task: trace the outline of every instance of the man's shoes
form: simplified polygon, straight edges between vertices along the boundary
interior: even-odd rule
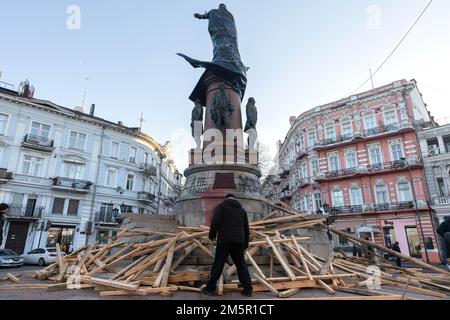
[[[241,295],[248,297],[252,297],[252,291],[243,290],[245,291],[241,291]]]
[[[215,294],[215,290],[213,291],[214,290],[210,290],[205,287],[205,288],[202,289],[201,292],[206,295],[210,296],[214,296]]]

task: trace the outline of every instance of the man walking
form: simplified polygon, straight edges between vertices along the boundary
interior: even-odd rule
[[[442,250],[442,255],[443,263],[447,265],[447,267],[450,271],[450,264],[448,260],[450,256],[450,217],[445,217],[443,222],[438,226],[437,232],[442,238],[441,244]]]
[[[392,251],[393,250],[401,254],[401,250],[399,244],[399,243],[397,240],[392,247]],[[399,257],[396,258],[396,263],[398,267],[401,267],[401,258]]]
[[[3,235],[4,219],[5,221],[4,215],[6,215],[9,211],[9,205],[8,205],[5,203],[1,203],[0,206],[0,248],[2,245],[3,239]]]
[[[249,297],[252,296],[253,287],[252,289],[251,279],[244,256],[249,244],[249,227],[247,214],[240,202],[235,199],[234,195],[228,194],[223,202],[217,206],[212,220],[209,234],[209,238],[213,241],[217,238],[217,246],[213,265],[209,282],[202,292],[208,295],[213,295],[216,291],[217,282],[221,276],[223,271],[224,265],[228,256],[230,255],[236,267],[239,280],[243,287],[242,294]]]

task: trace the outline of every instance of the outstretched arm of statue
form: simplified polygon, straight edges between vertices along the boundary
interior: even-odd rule
[[[205,10],[205,14],[201,14],[197,13],[194,14],[194,17],[198,19],[209,19],[209,12],[206,12]]]

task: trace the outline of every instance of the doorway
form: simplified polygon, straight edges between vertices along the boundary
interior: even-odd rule
[[[18,254],[23,254],[27,238],[29,226],[29,222],[11,221],[9,227],[7,239],[4,247],[13,251]]]
[[[422,258],[421,254],[421,250],[418,232],[417,227],[413,226],[415,227],[405,227],[405,230],[408,243],[409,252],[411,257],[418,258]]]

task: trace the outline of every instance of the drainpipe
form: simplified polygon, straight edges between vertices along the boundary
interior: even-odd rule
[[[160,157],[160,163],[158,164],[159,168],[159,177],[158,186],[157,203],[158,205],[157,210],[157,214],[159,214],[160,204],[160,198],[161,188],[162,174],[161,169],[162,171],[162,163],[163,159],[164,158]]]
[[[99,178],[100,171],[101,159],[103,151],[103,146],[105,130],[105,126],[103,126],[102,129],[100,148],[100,149],[99,153],[97,157],[97,169],[95,181],[93,185],[93,195],[91,200],[89,221],[93,223],[94,224],[95,223],[94,214],[94,209],[97,190],[97,186]],[[85,243],[87,247],[88,243],[90,235],[86,234]]]

